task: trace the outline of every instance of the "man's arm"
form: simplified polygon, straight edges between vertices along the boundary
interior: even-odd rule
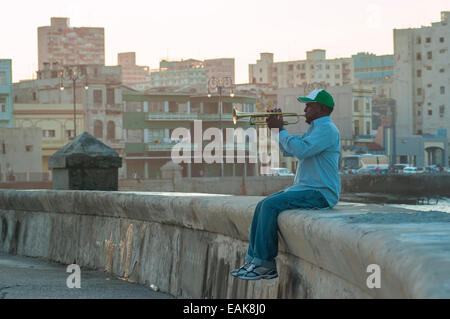
[[[321,129],[314,129],[311,134],[305,137],[296,135],[292,136],[288,134],[286,130],[282,130],[279,135],[279,142],[282,147],[284,151],[291,154],[299,159],[304,159],[318,154],[325,150],[336,142],[336,137],[333,131],[324,127],[319,128]]]

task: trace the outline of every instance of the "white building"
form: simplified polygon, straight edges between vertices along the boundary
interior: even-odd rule
[[[352,58],[348,58],[326,59],[326,50],[317,49],[307,52],[307,59],[303,60],[280,62],[274,62],[273,53],[260,53],[260,59],[254,64],[249,64],[249,83],[267,83],[276,88],[288,88],[303,87],[309,89],[320,84],[327,87],[344,85],[353,83],[354,66]]]
[[[396,127],[398,135],[408,136],[413,134],[422,135],[435,135],[438,129],[447,129],[447,138],[450,137],[450,58],[449,50],[450,34],[449,16],[450,12],[441,12],[441,22],[431,23],[431,26],[407,29],[394,29],[394,57],[395,65],[393,81],[393,97],[397,102],[397,114]]]

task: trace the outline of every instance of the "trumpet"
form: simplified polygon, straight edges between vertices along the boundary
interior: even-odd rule
[[[267,126],[266,119],[267,118],[272,115],[276,115],[286,117],[295,117],[297,118],[295,122],[283,121],[284,125],[294,124],[298,123],[301,117],[306,117],[306,114],[289,113],[277,112],[253,112],[255,113],[247,112],[243,112],[237,111],[235,107],[233,110],[233,123],[236,125],[238,119],[249,117],[250,125],[256,125]],[[259,120],[256,118],[265,118]]]

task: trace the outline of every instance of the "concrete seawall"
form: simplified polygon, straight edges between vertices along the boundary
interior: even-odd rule
[[[145,193],[86,191],[20,190],[0,190],[0,251],[14,254],[39,257],[66,264],[76,263],[83,267],[101,269],[126,279],[148,285],[155,284],[163,291],[178,297],[199,298],[450,298],[450,214],[436,212],[418,212],[372,205],[341,203],[331,210],[318,211],[294,210],[284,212],[279,216],[280,236],[280,253],[277,259],[279,279],[250,282],[230,277],[229,272],[243,262],[254,208],[262,197],[177,193]],[[367,285],[367,267],[372,264],[379,264],[381,288],[370,289]]]
[[[169,180],[142,180],[139,182],[135,180],[119,180],[119,190],[128,191],[160,191],[196,193],[196,192],[207,193],[260,196],[266,196],[288,187],[292,185],[294,177],[270,177],[259,176],[255,177],[219,177],[197,178],[183,178],[175,181]],[[353,194],[357,193],[378,194],[382,194],[405,197],[416,197],[437,196],[450,197],[450,174],[421,174],[413,175],[391,174],[368,175],[358,174],[341,174],[342,194]]]

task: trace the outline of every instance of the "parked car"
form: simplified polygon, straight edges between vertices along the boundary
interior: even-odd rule
[[[439,168],[435,165],[428,165],[430,166],[425,166],[425,171],[428,172],[434,173],[439,172]]]
[[[273,176],[296,176],[287,168],[273,168],[271,169]]]
[[[410,166],[403,168],[403,174],[417,174],[417,167],[413,167]]]
[[[408,167],[408,164],[394,164],[393,166],[394,172],[398,173],[402,173],[403,169],[406,167]]]

